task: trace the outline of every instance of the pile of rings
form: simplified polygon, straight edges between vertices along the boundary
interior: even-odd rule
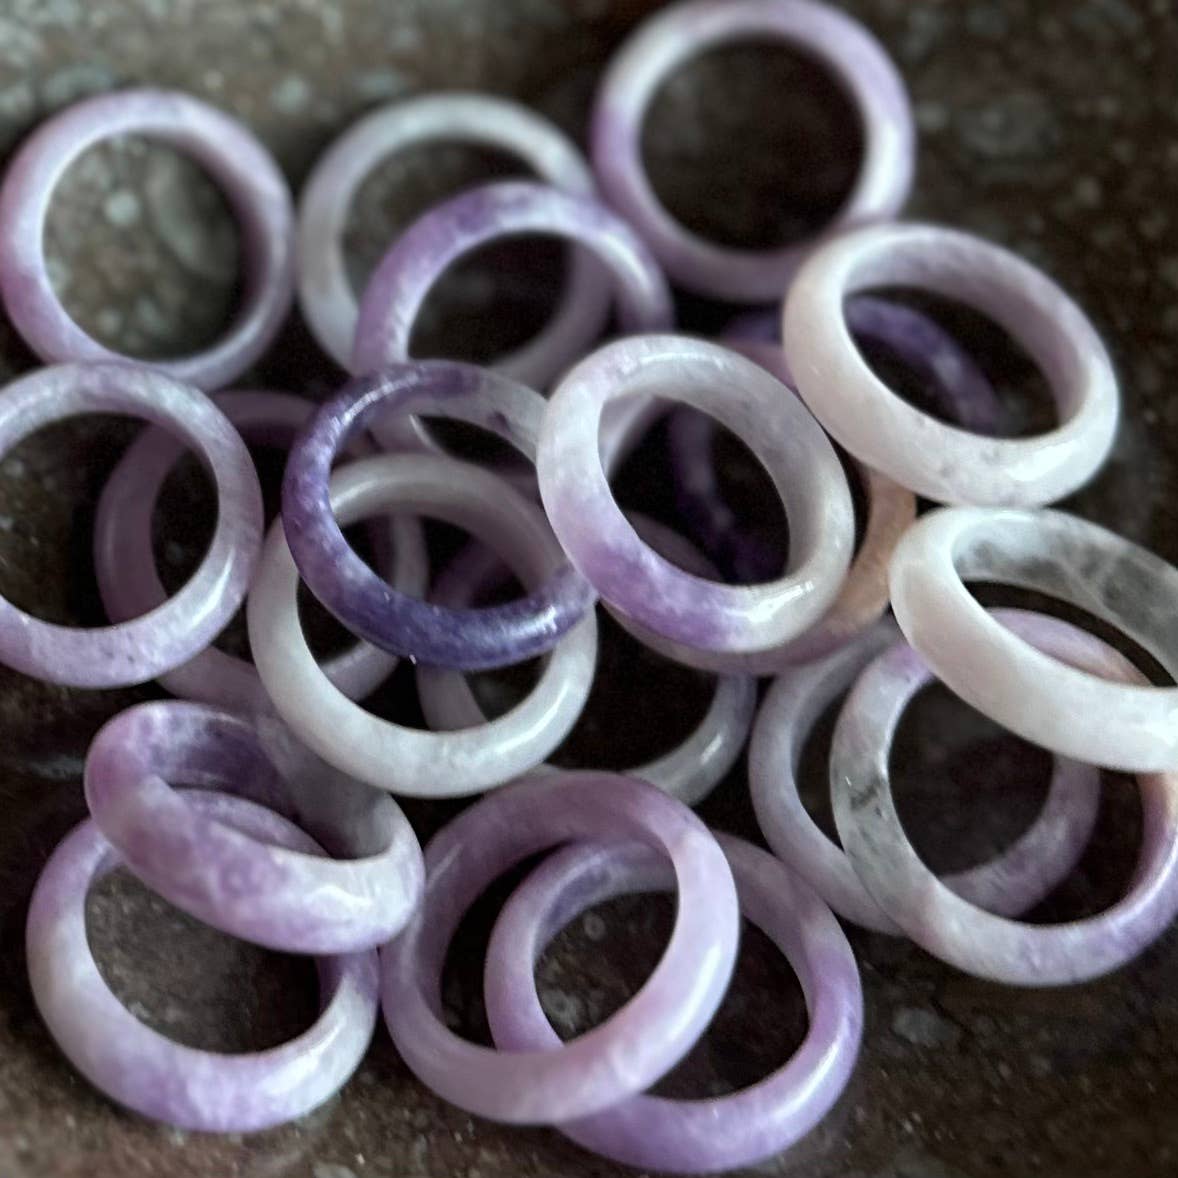
[[[47,624],[0,597],[0,662],[50,683],[97,690],[158,681],[175,699],[133,706],[101,728],[84,763],[88,819],[58,846],[37,884],[27,922],[28,969],[38,1008],[64,1053],[99,1089],[136,1112],[193,1130],[252,1131],[305,1114],[338,1090],[361,1060],[381,1009],[399,1053],[425,1085],[470,1113],[518,1125],[553,1125],[584,1147],[640,1168],[693,1172],[745,1166],[789,1147],[826,1115],[852,1074],[864,1021],[858,968],[838,919],[904,937],[969,974],[1023,987],[1076,983],[1122,966],[1170,925],[1178,902],[1178,687],[1157,687],[1099,638],[1048,615],[980,606],[966,586],[979,580],[1048,593],[1111,623],[1178,677],[1178,569],[1101,527],[1047,507],[1091,479],[1110,451],[1119,415],[1118,385],[1103,344],[1081,309],[1044,274],[1008,251],[949,228],[896,221],[914,178],[915,134],[905,87],[879,43],[846,15],[810,0],[689,0],[653,15],[623,44],[602,79],[590,125],[591,162],[539,115],[501,98],[449,92],[412,98],[363,117],[321,157],[297,204],[267,150],[236,120],[184,94],[136,89],[83,100],[46,121],[17,150],[0,187],[0,293],[13,325],[46,365],[0,392],[0,455],[46,425],[82,413],[130,414],[151,424],[123,456],[98,501],[93,557],[109,626],[85,630]],[[865,143],[849,197],[818,237],[771,252],[723,248],[688,231],[661,206],[643,169],[640,132],[653,95],[681,63],[722,43],[782,41],[822,61],[856,102]],[[226,336],[199,354],[151,364],[111,353],[69,317],[50,283],[42,242],[54,184],[88,147],[125,133],[153,137],[192,155],[223,188],[241,224],[248,270],[243,306]],[[268,947],[316,956],[323,999],[316,1023],[293,1042],[255,1055],[223,1056],[176,1044],[139,1021],[114,997],[93,960],[84,930],[87,889],[118,865],[209,926]],[[1047,801],[1031,828],[993,863],[940,880],[920,861],[900,825],[889,782],[889,746],[908,701],[934,677],[989,718],[1056,755]],[[546,766],[580,715],[595,675],[598,604],[659,655],[717,675],[708,714],[680,749],[624,774]],[[569,239],[568,285],[546,328],[490,367],[410,356],[411,328],[434,283],[455,260],[489,241],[532,232]],[[811,1025],[790,1062],[751,1088],[715,1099],[676,1101],[644,1095],[700,1039],[730,982],[742,915],[764,929],[800,976]],[[671,940],[647,983],[613,1018],[564,1043],[538,1001],[532,967],[552,937],[582,910],[619,894],[667,890],[679,897]],[[392,243],[358,301],[347,280],[341,240],[352,197],[382,159],[437,139],[515,152],[538,177],[469,189],[427,212]],[[1136,773],[1145,817],[1139,864],[1127,896],[1097,917],[1044,927],[1017,920],[1074,866],[1095,823],[1101,767]],[[925,314],[868,292],[897,285],[960,302],[992,318],[1035,359],[1053,392],[1059,424],[1038,436],[1001,437],[1001,407],[986,376]],[[484,966],[492,1050],[462,1039],[442,1019],[441,975],[449,941],[468,906],[503,871],[551,849],[500,914]],[[206,465],[219,493],[215,532],[195,574],[169,599],[154,563],[150,520],[164,480],[187,447]],[[274,340],[296,294],[312,333],[351,377],[324,403],[234,385]],[[762,463],[789,516],[789,562],[777,570],[724,496],[712,458],[716,421],[739,436]],[[665,413],[685,535],[617,507],[608,479],[655,419]],[[820,712],[848,688],[829,756],[837,845],[803,809],[795,777],[801,749]],[[747,746],[747,783],[769,852],[706,826],[691,810],[740,760]],[[752,308],[720,343],[676,334],[671,285]],[[953,425],[913,407],[876,376],[855,341],[867,339],[929,376]],[[488,720],[463,674],[543,658],[534,690],[504,714]],[[522,466],[472,465],[446,453],[423,419],[473,423],[518,450]],[[413,660],[426,730],[381,720],[359,704],[404,659]],[[317,662],[298,619],[299,582],[355,636],[354,646]],[[422,848],[393,796],[456,798],[485,793]],[[246,441],[289,447],[280,517],[264,535],[262,499]],[[444,520],[478,539],[444,569],[431,571],[419,517]],[[212,646],[244,602],[253,665]],[[369,520],[379,558],[370,567],[341,530]],[[513,601],[475,604],[507,571],[524,586]],[[867,505],[859,545],[849,476],[860,481]],[[597,346],[611,313],[619,336]]]

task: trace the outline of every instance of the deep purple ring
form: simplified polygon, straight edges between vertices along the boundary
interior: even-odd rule
[[[558,570],[538,589],[512,603],[479,609],[453,609],[423,601],[398,591],[375,574],[349,546],[332,512],[328,488],[333,459],[354,435],[383,418],[416,412],[465,421],[489,429],[534,462],[544,403],[538,394],[507,378],[474,366],[445,361],[395,363],[383,371],[353,379],[316,414],[291,451],[283,486],[283,524],[292,556],[310,590],[351,632],[388,651],[433,665],[473,671],[508,665],[547,652],[581,619],[597,597],[588,582],[568,564]]]

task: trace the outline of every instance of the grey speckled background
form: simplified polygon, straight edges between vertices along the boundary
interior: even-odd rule
[[[1019,248],[1075,293],[1108,338],[1124,381],[1126,418],[1113,461],[1072,506],[1177,559],[1178,403],[1169,395],[1178,370],[1178,18],[1168,0],[857,0],[844,6],[869,21],[895,54],[911,86],[923,140],[913,214],[958,224]],[[854,933],[868,1001],[865,1052],[850,1090],[821,1128],[792,1152],[755,1172],[823,1178],[1083,1177],[1178,1174],[1178,942],[1172,934],[1116,977],[1067,991],[1017,992],[970,980],[899,942]],[[323,145],[363,109],[438,85],[483,88],[523,96],[580,136],[596,69],[649,0],[270,0],[0,0],[0,156],[49,111],[90,92],[144,82],[187,89],[234,111],[263,136],[296,186]],[[251,1138],[210,1138],[161,1129],[115,1109],[72,1073],[40,1027],[27,990],[20,940],[29,889],[54,842],[81,815],[80,760],[96,726],[142,692],[84,694],[40,686],[0,669],[0,1174],[7,1178],[198,1178],[600,1178],[625,1172],[571,1148],[556,1134],[479,1124],[428,1096],[401,1065],[382,1030],[359,1074],[340,1096],[303,1122]],[[68,306],[101,337],[149,356],[191,347],[214,335],[234,305],[237,240],[216,192],[172,153],[132,142],[93,152],[66,177],[46,240]],[[710,231],[749,244],[805,230],[836,197],[854,165],[855,120],[821,73],[780,53],[739,50],[712,57],[672,81],[650,120],[651,164],[676,210]],[[119,878],[91,899],[94,950],[112,984],[143,1018],[190,1043],[235,1050],[274,1044],[313,1017],[314,991],[308,964],[251,949],[198,926]],[[905,721],[895,759],[903,816],[918,846],[939,869],[975,861],[1025,826],[1041,796],[1047,761],[934,690]],[[98,621],[88,547],[91,503],[132,427],[98,418],[42,433],[0,462],[0,590],[47,618]],[[734,990],[713,1031],[665,1089],[681,1095],[721,1092],[754,1079],[786,1057],[805,1027],[797,983],[760,937],[750,933]],[[566,934],[539,970],[551,1016],[568,1032],[604,1016],[643,978],[667,931],[670,905],[640,900],[609,905]],[[707,680],[662,666],[614,637],[605,649],[600,690],[566,753],[569,762],[630,763],[685,729],[704,701]],[[422,346],[485,355],[534,326],[559,282],[560,253],[545,243],[504,247],[449,279],[422,327]],[[383,169],[361,193],[348,244],[360,279],[397,226],[440,194],[513,165],[489,154],[430,147]],[[1032,915],[1055,920],[1097,910],[1130,876],[1140,817],[1129,785],[1110,777],[1097,837],[1074,876]],[[183,577],[207,535],[213,502],[197,471],[183,471],[160,509],[158,555],[172,584]],[[337,378],[293,322],[255,381],[320,396]],[[967,317],[949,315],[1013,405],[1033,402],[1037,383],[1009,344]],[[454,1017],[479,1036],[478,967],[485,912],[459,938],[446,996]],[[622,481],[628,502],[667,505],[657,441]],[[717,826],[751,831],[740,771],[702,809]],[[762,504],[758,474],[730,447],[724,463],[734,494]],[[0,375],[17,374],[33,361],[0,317]],[[401,676],[372,705],[391,714],[412,714],[410,684]],[[685,301],[683,322],[700,331],[723,322],[723,310]],[[821,737],[805,758],[813,795],[821,798]],[[437,807],[410,808],[423,837],[445,817]],[[505,697],[517,686],[502,680],[485,686]]]

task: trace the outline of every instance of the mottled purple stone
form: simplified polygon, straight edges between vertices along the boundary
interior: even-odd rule
[[[310,590],[350,631],[383,649],[430,664],[472,670],[509,665],[546,652],[591,609],[596,595],[586,580],[570,566],[563,566],[535,591],[509,604],[478,609],[450,609],[403,594],[376,575],[349,545],[332,513],[328,488],[332,463],[343,446],[358,432],[391,415],[418,412],[462,420],[490,430],[533,460],[544,405],[539,395],[509,379],[470,365],[446,361],[395,363],[382,371],[354,379],[319,411],[292,449],[283,484],[283,525],[292,556]]]
[[[186,662],[209,645],[232,618],[245,597],[260,552],[263,520],[261,492],[249,452],[236,429],[206,394],[163,373],[141,367],[106,363],[61,365],[37,370],[9,384],[0,394],[0,457],[44,426],[78,415],[97,413],[134,415],[167,429],[196,454],[211,475],[217,492],[217,519],[212,539],[196,571],[176,594],[149,613],[112,626],[84,629],[43,622],[0,597],[0,662],[34,677],[69,686],[107,688],[143,683]]]
[[[269,749],[250,722],[200,704],[170,701],[139,705],[110,720],[93,740],[85,764],[85,796],[96,824],[136,876],[176,906],[222,931],[280,950],[320,954],[370,949],[387,941],[402,928],[419,902],[423,884],[422,853],[407,819],[389,795],[359,786],[280,735],[276,721],[269,721]],[[317,828],[327,833],[337,860],[265,844],[195,810],[173,784],[220,789],[245,796],[289,817],[300,818],[300,804],[318,791]],[[276,770],[268,749],[280,751],[288,777],[303,787],[296,792]]]
[[[76,1068],[103,1093],[140,1114],[184,1129],[218,1132],[247,1132],[268,1128],[307,1114],[335,1094],[359,1065],[375,1027],[378,986],[377,958],[373,951],[318,959],[322,1009],[313,1026],[293,1040],[262,1052],[234,1055],[205,1051],[176,1043],[140,1022],[113,994],[96,965],[87,940],[85,907],[88,890],[119,863],[118,856],[93,822],[87,820],[62,840],[41,873],[30,904],[25,933],[29,978],[36,1005],[52,1036]],[[190,791],[181,800],[192,815],[233,828],[252,842],[311,857],[323,852],[312,839],[279,815],[238,797]]]
[[[245,126],[222,111],[182,92],[151,89],[119,90],[81,100],[44,122],[25,140],[9,164],[0,191],[0,292],[11,321],[32,349],[46,362],[116,360],[157,370],[204,389],[217,389],[233,381],[263,354],[281,327],[292,303],[294,276],[293,217],[289,188],[273,157]],[[52,286],[44,251],[44,232],[54,188],[73,162],[98,143],[124,135],[140,135],[161,141],[192,157],[221,186],[240,227],[246,268],[243,293],[237,316],[224,337],[205,350],[176,359],[145,362],[113,352],[88,335],[69,315]]]
[[[382,1010],[393,1040],[410,1070],[443,1098],[477,1115],[517,1124],[560,1123],[597,1112],[649,1087],[685,1055],[709,1023],[727,988],[737,948],[740,917],[737,895],[724,854],[708,830],[689,809],[647,783],[613,774],[579,771],[530,779],[498,791],[462,813],[435,836],[426,850],[427,881],[424,903],[403,934],[382,951]],[[572,839],[613,839],[643,843],[671,860],[679,896],[676,921],[663,957],[637,995],[604,1023],[555,1050],[500,1052],[473,1044],[448,1029],[441,1015],[441,975],[449,943],[466,909],[497,876],[531,855]]]
[[[800,878],[766,852],[730,835],[715,833],[732,870],[743,916],[767,933],[795,969],[804,992],[811,1025],[802,1044],[788,1062],[752,1086],[723,1097],[685,1101],[639,1095],[587,1118],[557,1126],[573,1141],[605,1157],[644,1170],[703,1173],[751,1166],[794,1145],[821,1120],[845,1088],[858,1053],[864,1019],[859,974],[848,940],[830,910]],[[524,881],[505,906],[493,934],[484,971],[488,1019],[497,1047],[512,1051],[559,1050],[563,1044],[545,1015],[536,990],[533,966],[556,933],[590,907],[620,895],[674,889],[674,877],[667,857],[641,845],[577,843],[551,856]]]

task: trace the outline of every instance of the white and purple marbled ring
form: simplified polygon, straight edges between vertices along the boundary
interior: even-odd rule
[[[829,69],[854,102],[863,130],[863,156],[855,183],[844,204],[833,214],[828,230],[893,217],[907,200],[915,165],[915,127],[903,80],[882,46],[865,27],[829,5],[802,0],[690,0],[649,17],[612,58],[598,91],[591,123],[591,159],[606,198],[637,228],[675,281],[694,292],[733,301],[757,303],[779,299],[813,239],[766,251],[726,248],[691,233],[665,210],[647,177],[642,154],[642,125],[659,88],[687,61],[717,47],[751,40],[784,42],[812,56]]]
[[[714,833],[732,871],[743,916],[765,932],[794,968],[804,992],[810,1023],[805,1039],[789,1061],[764,1079],[734,1094],[691,1101],[639,1095],[593,1116],[557,1126],[572,1141],[603,1156],[643,1170],[679,1173],[708,1173],[751,1166],[792,1146],[824,1117],[846,1086],[859,1051],[864,1011],[859,974],[850,945],[828,906],[794,873],[766,852],[730,835]],[[555,935],[588,908],[621,895],[674,889],[674,876],[667,858],[644,845],[576,843],[546,859],[517,889],[506,904],[492,934],[484,971],[488,1020],[497,1048],[512,1051],[557,1050],[563,1045],[541,1007],[534,978],[535,963]]]
[[[245,596],[260,550],[263,519],[261,492],[249,452],[233,425],[205,394],[158,371],[121,364],[73,364],[40,369],[9,384],[0,393],[0,457],[44,426],[82,414],[125,414],[144,419],[170,431],[198,456],[213,478],[218,500],[217,522],[208,548],[196,571],[174,596],[142,616],[111,626],[89,629],[74,628],[41,621],[0,597],[0,662],[24,673],[60,685],[105,689],[144,683],[184,663],[206,647],[229,622]]]
[[[850,694],[834,729],[830,766],[833,810],[838,833],[858,876],[874,900],[916,942],[937,957],[975,976],[1011,985],[1056,986],[1088,981],[1122,966],[1164,932],[1178,912],[1178,777],[1171,773],[1139,776],[1144,832],[1137,866],[1125,897],[1095,917],[1047,925],[1023,923],[988,913],[952,892],[928,870],[910,844],[896,810],[889,778],[889,755],[896,728],[909,700],[933,675],[914,649],[901,643],[884,653],[863,673]],[[1091,634],[1038,614],[1018,614],[1020,639],[1089,674],[1141,681],[1142,676],[1111,648]],[[1075,714],[1079,725],[1093,722],[1096,707]],[[1009,614],[997,625],[1012,625]]]
[[[119,864],[118,856],[93,822],[87,820],[58,845],[38,879],[27,917],[26,945],[30,983],[36,1005],[51,1034],[76,1068],[103,1093],[138,1113],[184,1129],[218,1132],[251,1132],[283,1123],[308,1113],[335,1094],[359,1065],[375,1027],[378,987],[377,958],[373,950],[318,960],[322,1009],[312,1027],[293,1040],[268,1050],[238,1056],[200,1050],[170,1040],[136,1018],[111,991],[92,957],[86,929],[86,897],[90,888]],[[191,791],[182,800],[190,812],[237,829],[245,837],[309,856],[322,853],[310,837],[278,815],[239,797]]]
[[[564,562],[527,596],[503,605],[478,609],[452,609],[420,600],[395,588],[375,573],[349,545],[331,509],[328,487],[332,464],[348,441],[379,421],[419,412],[467,422],[488,429],[534,462],[544,403],[539,394],[505,377],[475,366],[447,361],[398,362],[380,371],[351,380],[333,399],[321,407],[292,448],[283,484],[283,520],[290,549],[299,572],[315,597],[351,631],[382,649],[433,665],[475,670],[517,663],[550,650],[592,607],[596,595],[584,577]]]
[[[840,591],[825,615],[805,632],[750,670],[770,674],[790,665],[811,661],[846,643],[876,621],[888,607],[888,564],[896,544],[916,517],[916,501],[910,491],[861,463],[853,463],[867,503],[862,539]],[[712,454],[715,427],[713,419],[700,414],[679,412],[669,422],[668,442],[686,515],[697,521],[716,547],[726,548],[738,557],[755,556],[741,535],[735,517],[719,491]],[[781,347],[735,340],[724,344],[762,366],[794,394],[791,375]],[[762,560],[760,567],[768,577],[775,571]]]
[[[963,428],[982,433],[996,433],[1001,419],[1001,406],[992,385],[963,348],[932,318],[904,304],[860,295],[846,303],[847,324],[855,337],[881,346],[922,377],[952,419]],[[705,549],[725,573],[747,583],[771,578],[780,569],[780,561],[768,547],[743,530],[718,483],[713,456],[716,423],[703,415],[680,410],[669,417],[667,437],[678,508],[689,521]],[[748,312],[731,320],[720,342],[762,364],[791,390],[797,387],[780,342],[781,317],[778,311]],[[899,486],[861,465],[864,482]],[[876,502],[867,485],[869,504]]]
[[[344,369],[350,367],[359,309],[344,263],[342,241],[351,202],[363,182],[382,160],[412,146],[439,141],[472,143],[508,151],[530,166],[541,180],[584,197],[595,195],[595,180],[578,148],[551,122],[519,103],[487,94],[448,92],[417,96],[379,108],[353,124],[319,158],[298,199],[298,285],[301,310],[318,342]],[[567,288],[550,322],[529,342],[496,362],[497,371],[541,388],[591,344],[608,314],[610,291],[604,271],[588,253],[572,251]]]
[[[427,877],[424,903],[403,933],[382,951],[382,1010],[400,1056],[421,1081],[448,1101],[478,1115],[514,1124],[557,1124],[596,1113],[651,1086],[690,1050],[713,1016],[727,988],[737,950],[739,923],[738,896],[722,849],[693,812],[648,783],[615,774],[581,771],[533,778],[496,793],[463,812],[436,835],[425,850]],[[678,901],[675,923],[663,957],[637,994],[607,1021],[555,1050],[500,1052],[476,1045],[449,1030],[442,1018],[441,977],[448,946],[464,912],[496,877],[531,855],[572,839],[640,841],[669,859],[674,870]]]
[[[596,199],[530,181],[499,181],[462,193],[426,212],[391,247],[374,272],[362,296],[351,365],[353,372],[375,371],[392,362],[408,360],[412,326],[430,289],[449,265],[478,246],[507,237],[529,233],[563,237],[592,254],[612,280],[616,316],[622,333],[669,331],[675,319],[671,295],[661,270],[641,238],[623,221]],[[548,376],[558,375],[559,365]]]
[[[848,645],[811,664],[786,671],[774,682],[759,711],[749,749],[750,794],[760,830],[775,854],[801,874],[840,916],[870,930],[902,936],[902,928],[881,909],[864,887],[846,854],[826,835],[809,814],[799,795],[797,770],[805,742],[822,713],[853,682],[869,662],[902,638],[892,621],[882,621]],[[1096,821],[1100,796],[1100,775],[1095,768],[1057,757],[1044,805],[1027,831],[994,860],[944,878],[944,885],[979,908],[1003,915],[1016,915],[1032,907],[1069,874],[1085,848]],[[1053,619],[1028,614],[1036,627],[1065,635],[1073,628]],[[1019,611],[995,610],[994,616],[1013,628],[1022,625]]]
[[[298,572],[279,521],[272,527],[248,602],[247,617],[254,662],[277,712],[312,750],[348,775],[394,793],[435,797],[467,796],[497,786],[535,767],[560,744],[583,710],[593,679],[597,647],[596,620],[592,609],[553,647],[534,690],[515,708],[487,724],[456,732],[425,732],[378,718],[348,699],[328,681],[309,650],[297,614]],[[330,484],[330,508],[344,526],[368,515],[391,511],[436,517],[471,531],[501,554],[525,586],[544,581],[566,561],[540,509],[489,471],[435,455],[381,455],[338,469]],[[421,602],[440,619],[446,615],[439,607]]]
[[[756,683],[752,677],[731,675],[719,678],[707,711],[696,728],[677,747],[647,763],[621,772],[648,781],[691,807],[701,802],[729,771],[745,746],[756,705]],[[469,682],[457,671],[420,665],[416,675],[419,700],[427,723],[435,730],[452,730],[486,723],[486,717]],[[502,559],[481,545],[470,545],[447,566],[433,588],[431,599],[452,606],[464,606],[502,581],[505,571]],[[706,576],[715,572],[705,559],[679,534],[647,517],[630,512],[629,517],[643,539],[681,566]],[[627,619],[619,617],[619,623],[625,628]]]
[[[292,303],[294,276],[293,219],[289,188],[273,157],[241,122],[192,96],[174,91],[134,88],[83,99],[42,123],[15,153],[0,189],[0,290],[11,321],[31,348],[46,362],[123,360],[127,364],[141,363],[204,389],[217,389],[233,381],[261,356],[279,329]],[[235,322],[219,341],[198,353],[170,360],[144,362],[113,352],[91,337],[71,318],[53,288],[44,254],[44,232],[54,188],[68,168],[95,144],[122,135],[143,135],[163,142],[192,157],[221,186],[240,227],[245,268],[244,292]]]
[[[421,850],[407,819],[389,795],[374,793],[367,817],[371,827],[365,848],[347,848],[347,858],[329,859],[262,844],[232,828],[195,812],[174,784],[221,789],[247,796],[292,819],[298,811],[252,725],[239,717],[195,703],[168,701],[139,705],[119,714],[100,730],[87,753],[84,777],[86,799],[96,824],[138,878],[173,904],[208,924],[240,938],[283,951],[317,954],[348,952],[380,946],[401,930],[420,899],[423,877]],[[320,783],[324,791],[339,785],[325,772]]]
[[[893,607],[904,636],[947,686],[978,710],[1011,731],[1046,748],[1089,763],[1130,772],[1163,772],[1178,769],[1178,689],[1135,682],[1113,682],[1045,654],[991,616],[968,591],[965,581],[985,581],[1032,590],[1059,598],[1110,623],[1152,655],[1171,678],[1178,678],[1178,570],[1154,554],[1092,522],[1056,510],[950,508],[924,515],[898,544],[889,573]]]
[[[95,515],[94,550],[98,586],[106,612],[114,621],[124,621],[158,607],[166,598],[152,548],[152,517],[165,479],[183,454],[183,445],[170,433],[158,427],[146,431],[129,447],[104,486]],[[189,661],[159,677],[159,683],[174,695],[249,713],[269,710],[269,699],[251,663],[210,646]],[[311,401],[284,393],[264,391],[236,391],[213,395],[213,400],[249,443],[288,448],[316,409]],[[397,516],[385,524],[384,534],[376,536],[385,578],[399,591],[421,595],[428,584],[428,562],[421,525],[413,517]],[[324,661],[325,674],[350,698],[361,698],[370,693],[395,669],[397,657],[361,641]]]
[[[847,480],[833,447],[804,405],[758,364],[716,344],[678,336],[638,336],[608,344],[581,362],[562,380],[547,404],[536,462],[541,496],[552,525],[570,559],[608,603],[649,632],[708,655],[722,655],[729,671],[771,657],[817,621],[835,600],[848,570],[854,543],[854,514]],[[603,410],[612,403],[634,398],[647,405],[655,396],[686,403],[717,418],[736,433],[762,461],[786,508],[790,529],[790,566],[778,580],[753,586],[727,585],[683,572],[644,543],[619,509],[608,484],[597,442]]]
[[[859,228],[819,246],[802,265],[786,297],[782,340],[801,395],[823,426],[854,456],[922,496],[947,504],[1038,506],[1066,496],[1086,482],[1102,464],[1111,448],[1119,414],[1119,390],[1107,350],[1084,313],[1054,281],[1014,253],[965,233],[932,225],[896,224]],[[904,401],[876,376],[854,343],[843,307],[859,291],[888,286],[907,286],[958,301],[989,316],[1023,346],[1044,373],[1056,404],[1061,424],[1049,431],[1026,438],[987,438],[941,422]]]

